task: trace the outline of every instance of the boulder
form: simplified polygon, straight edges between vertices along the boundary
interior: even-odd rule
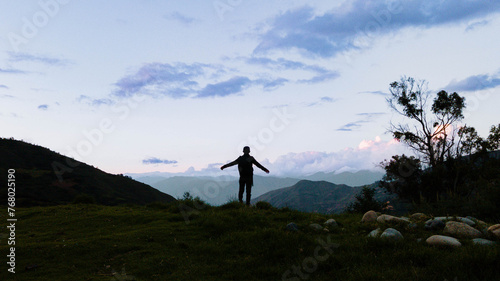
[[[367,237],[375,238],[379,237],[382,232],[380,228],[378,228],[374,230],[369,233]]]
[[[389,215],[383,214],[384,215],[380,215],[377,219],[377,222],[382,223],[409,223],[409,220],[405,218],[401,218]]]
[[[410,214],[410,219],[414,221],[421,221],[429,219],[429,216],[426,215],[422,213],[415,213],[411,215]]]
[[[448,221],[445,227],[443,232],[446,234],[458,237],[469,238],[478,238],[482,236],[482,233],[478,230],[465,223],[462,222]]]
[[[286,230],[291,231],[298,231],[298,226],[293,222],[289,223],[286,227]]]
[[[404,239],[402,234],[397,230],[393,228],[387,228],[380,236],[380,238],[384,238],[389,239],[395,241]]]
[[[324,230],[324,229],[320,224],[314,223],[312,224],[311,224],[308,226],[312,229],[319,231]]]
[[[428,220],[425,224],[425,229],[428,230],[439,230],[444,229],[445,225],[444,221],[440,220]]]
[[[465,223],[471,226],[474,226],[475,224],[476,223],[472,220],[467,218],[459,217],[436,217],[433,219],[428,219],[430,220],[426,221],[426,225],[429,221],[435,220],[439,220],[445,222],[454,220]]]
[[[479,245],[492,246],[496,245],[496,242],[481,238],[473,238],[472,241],[474,245]]]
[[[449,247],[460,247],[461,243],[455,238],[447,236],[439,235],[434,235],[425,240],[428,245],[436,246]]]
[[[334,228],[338,227],[338,226],[337,222],[333,219],[329,219],[323,224],[327,227]]]
[[[367,212],[363,215],[361,222],[364,223],[376,222],[378,216],[376,212],[372,210],[371,210]]]
[[[500,239],[500,224],[496,224],[491,226],[487,229],[488,233],[490,233],[495,236],[495,237]]]

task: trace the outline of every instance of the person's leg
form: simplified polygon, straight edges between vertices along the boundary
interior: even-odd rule
[[[246,182],[246,205],[249,206],[250,206],[251,198],[251,191],[253,184],[253,178],[248,178]]]
[[[245,188],[245,181],[244,179],[240,177],[239,184],[239,188],[238,199],[240,203],[243,203],[243,195]]]

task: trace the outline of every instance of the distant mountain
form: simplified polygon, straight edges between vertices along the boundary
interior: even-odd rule
[[[185,192],[189,192],[192,196],[198,196],[209,204],[216,205],[223,204],[232,199],[236,199],[238,191],[238,177],[228,176],[213,177],[209,176],[171,176],[171,174],[166,178],[158,174],[147,174],[141,177],[140,174],[133,174],[137,180],[150,185],[177,198],[181,198]],[[353,173],[349,172],[337,173],[333,172],[327,173],[321,172],[302,178],[311,181],[326,181],[337,184],[344,184],[350,186],[359,186],[371,184],[382,179],[384,173],[365,170]],[[296,178],[284,178],[268,176],[262,176],[254,175],[254,186],[252,189],[252,198],[255,198],[270,191],[287,187],[293,185],[302,179]]]
[[[382,172],[365,170],[354,172],[344,172],[340,173],[332,172],[327,173],[323,172],[319,172],[309,176],[305,177],[303,179],[314,181],[326,181],[337,184],[343,184],[351,186],[359,186],[368,185],[381,180],[385,173]]]
[[[265,201],[278,208],[283,207],[287,207],[298,210],[308,212],[314,212],[330,214],[331,213],[341,213],[347,206],[347,205],[355,200],[355,196],[361,191],[362,187],[353,187],[342,184],[335,184],[325,181],[316,181],[302,180],[292,186],[268,192],[252,200],[253,204],[259,201]],[[388,197],[382,190],[377,187],[377,184],[371,184],[377,191],[375,198],[378,200],[383,200]]]
[[[16,187],[16,206],[54,205],[71,203],[77,198],[92,197],[96,203],[106,205],[114,205],[127,203],[142,204],[159,201],[168,202],[176,200],[171,196],[161,192],[143,183],[138,182],[126,176],[109,174],[86,164],[67,157],[43,147],[11,139],[0,139],[0,173],[5,181],[9,169],[15,169]],[[6,204],[7,191],[0,194],[0,204]]]
[[[232,199],[237,199],[237,195],[239,187],[238,178],[234,177],[191,177],[179,176],[165,179],[161,181],[152,184],[152,186],[177,198],[182,197],[185,192],[189,192],[192,196],[198,196],[209,204],[216,205],[224,204]],[[282,178],[254,175],[254,185],[252,189],[252,197],[256,197],[270,191],[292,185],[298,182],[300,179],[286,178]],[[142,178],[137,179],[142,181]]]

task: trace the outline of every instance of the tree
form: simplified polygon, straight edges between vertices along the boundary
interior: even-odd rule
[[[422,187],[422,176],[423,172],[420,160],[412,156],[409,157],[404,155],[394,155],[390,161],[385,160],[379,164],[385,169],[386,173],[380,182],[380,186],[384,188],[388,191],[396,194],[401,198],[416,202],[419,202],[422,197],[426,196],[426,194],[422,194],[424,191]]]
[[[364,213],[370,210],[378,211],[382,211],[382,210],[386,205],[386,203],[380,202],[374,198],[376,190],[368,186],[364,186],[359,194],[355,195],[356,201],[349,204],[345,210],[349,213]]]
[[[456,123],[463,119],[463,110],[465,107],[465,98],[459,96],[456,92],[449,94],[443,90],[437,93],[431,106],[428,105],[430,94],[427,90],[427,83],[424,81],[417,81],[413,78],[402,77],[399,82],[397,81],[390,84],[390,91],[391,95],[387,100],[391,108],[401,115],[410,120],[412,127],[408,124],[404,125],[400,124],[396,125],[392,124],[389,130],[398,141],[402,141],[416,152],[422,156],[424,163],[434,167],[448,159],[457,156],[456,142],[458,131]]]

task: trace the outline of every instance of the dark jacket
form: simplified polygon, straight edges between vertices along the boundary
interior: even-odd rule
[[[236,159],[236,160],[227,164],[222,167],[225,168],[236,165],[237,163],[240,176],[241,177],[252,177],[253,175],[253,164],[260,168],[261,169],[266,172],[269,172],[266,168],[256,161],[254,157],[249,155],[250,154],[244,154]]]

